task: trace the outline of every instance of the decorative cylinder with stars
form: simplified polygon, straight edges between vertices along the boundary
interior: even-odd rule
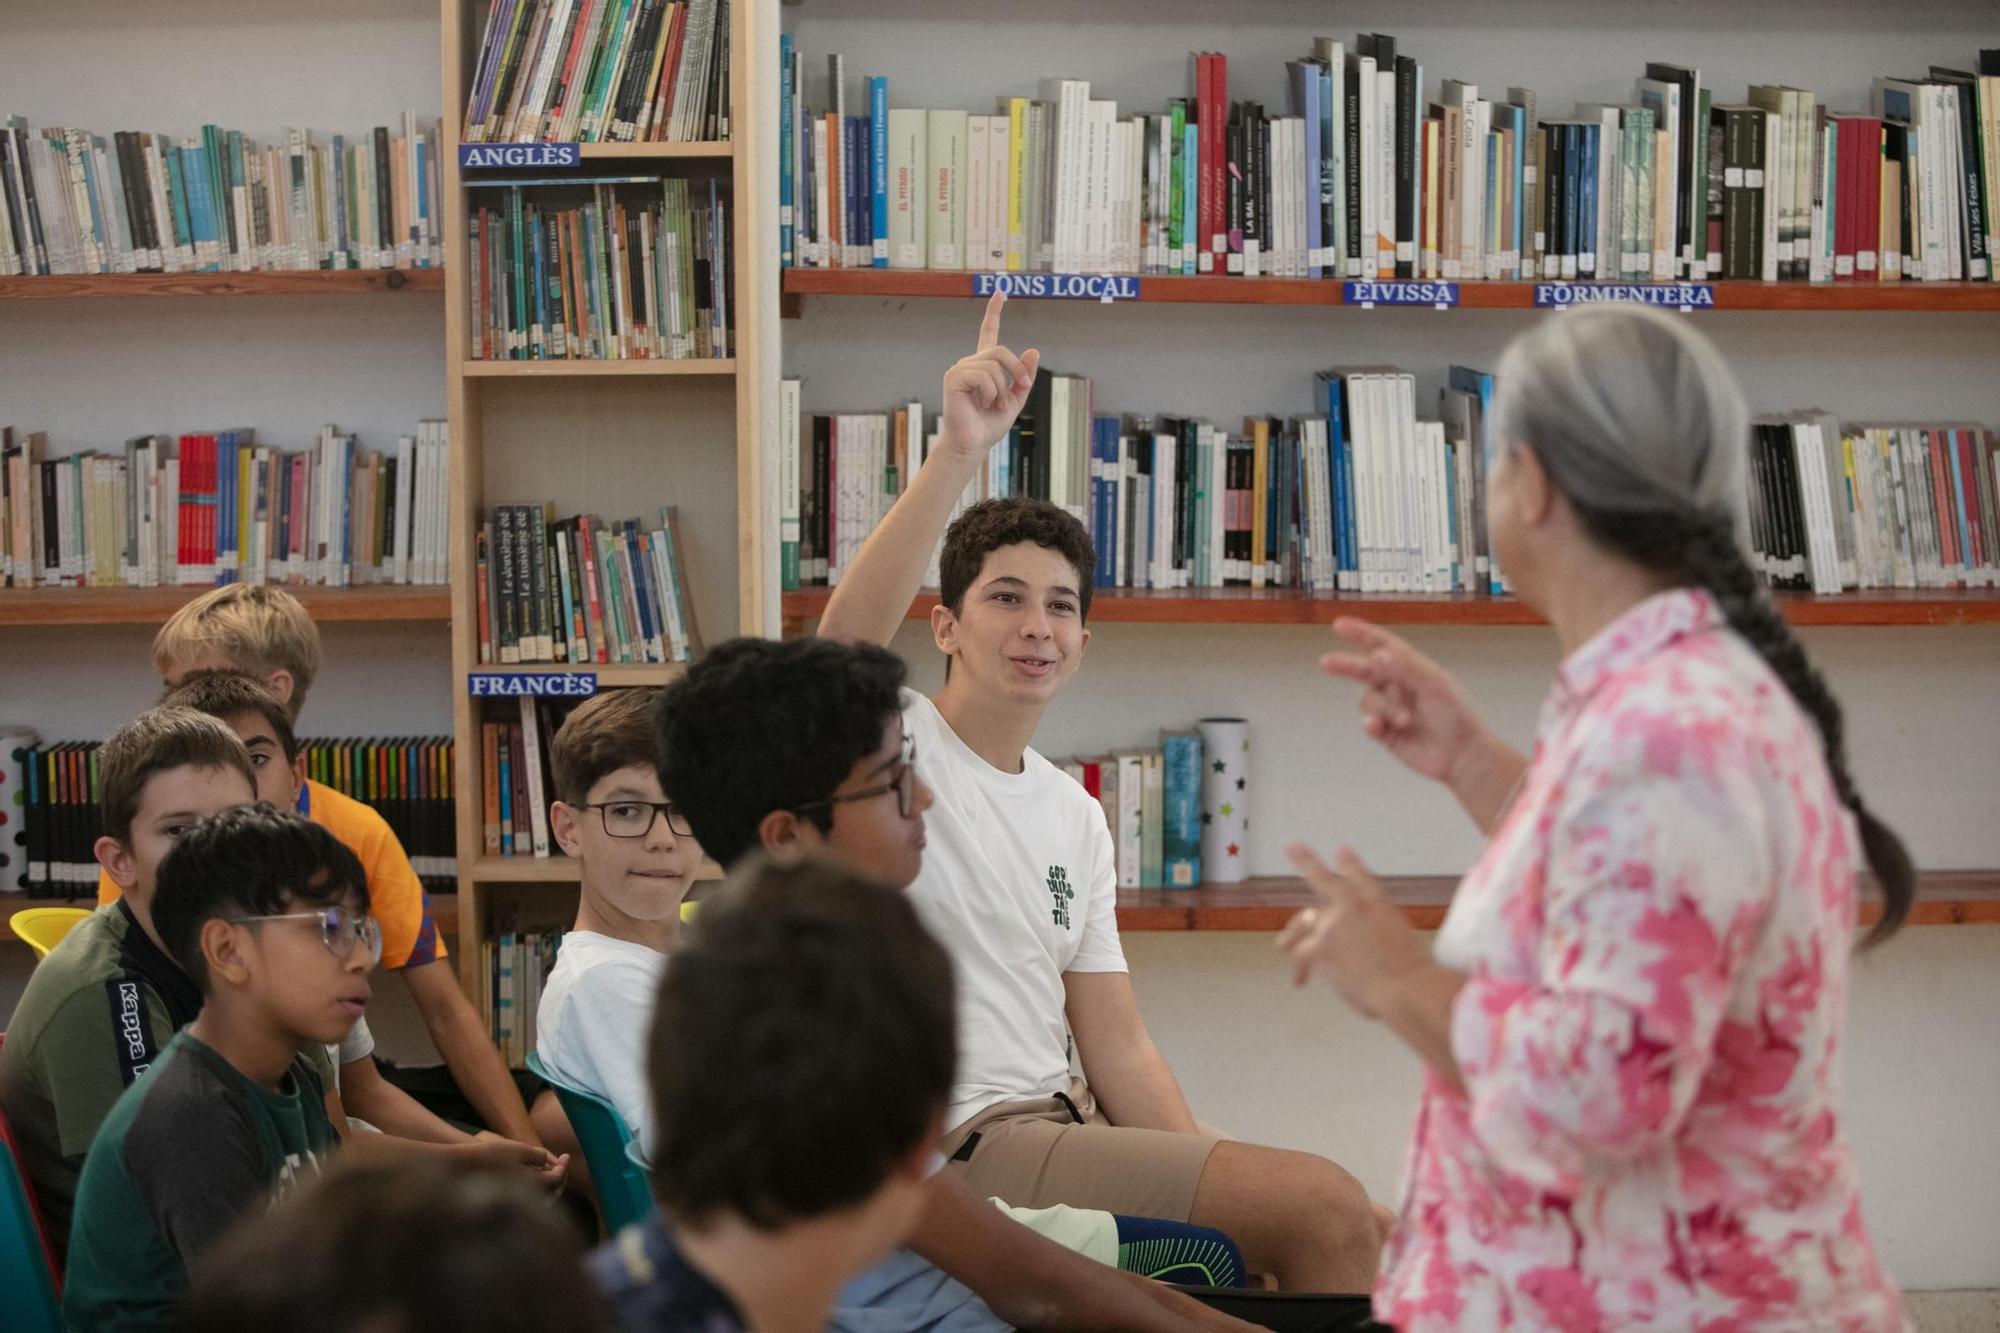
[[[0,893],[20,893],[28,887],[28,852],[26,832],[27,761],[29,751],[39,743],[36,734],[26,727],[0,725]]]
[[[1197,723],[1203,744],[1202,817],[1202,865],[1204,882],[1214,884],[1239,884],[1248,878],[1249,851],[1247,842],[1249,785],[1248,757],[1250,746],[1247,720],[1238,718],[1210,718]]]

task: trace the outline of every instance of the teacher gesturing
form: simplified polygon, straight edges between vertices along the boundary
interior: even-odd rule
[[[1880,878],[1887,906],[1871,944],[1900,925],[1913,895],[1910,860],[1896,835],[1866,811],[1845,765],[1840,707],[1756,582],[1736,535],[1749,424],[1739,390],[1716,350],[1680,319],[1637,307],[1593,307],[1551,318],[1513,344],[1500,366],[1488,514],[1494,553],[1520,598],[1550,620],[1565,653],[1539,720],[1532,759],[1511,750],[1480,722],[1448,673],[1392,634],[1353,620],[1335,626],[1357,651],[1329,654],[1326,670],[1362,683],[1367,732],[1413,769],[1445,783],[1489,838],[1429,949],[1347,849],[1331,868],[1300,846],[1291,855],[1322,898],[1280,937],[1302,982],[1319,970],[1351,1004],[1397,1031],[1428,1063],[1401,1214],[1376,1290],[1377,1317],[1401,1329],[1883,1330],[1903,1327],[1898,1301],[1861,1220],[1857,1174],[1836,1105],[1860,862]]]

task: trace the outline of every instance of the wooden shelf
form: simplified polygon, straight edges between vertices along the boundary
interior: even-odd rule
[[[469,360],[463,363],[462,372],[466,377],[482,378],[604,377],[611,376],[734,376],[738,363],[732,358],[679,359],[598,360],[584,359],[533,361]]]
[[[399,269],[113,274],[0,277],[0,300],[265,295],[269,296],[336,295],[400,292],[441,293],[446,285],[443,268]]]
[[[15,626],[161,624],[180,606],[209,589],[205,585],[146,588],[45,588],[0,590],[0,625]],[[449,590],[446,586],[371,585],[347,588],[285,585],[310,611],[317,622],[447,621],[450,617]]]
[[[1246,625],[1322,625],[1342,614],[1355,614],[1385,625],[1536,625],[1544,622],[1534,611],[1513,598],[1449,594],[1338,594],[1279,589],[1222,588],[1183,590],[1099,590],[1092,599],[1091,623],[1183,623]],[[2000,589],[1941,590],[1879,590],[1823,597],[1794,593],[1774,594],[1788,622],[1800,626],[1947,626],[2000,623]],[[816,588],[783,593],[782,612],[787,621],[798,622],[821,615],[831,592]],[[926,590],[913,602],[908,618],[925,620],[938,599],[935,590]]]
[[[584,160],[639,160],[664,159],[727,159],[734,155],[734,144],[728,141],[680,142],[649,142],[585,143],[579,146]]]
[[[1281,929],[1295,912],[1314,903],[1310,890],[1298,878],[1254,878],[1241,885],[1213,886],[1189,890],[1123,890],[1118,895],[1118,921],[1121,931],[1206,931],[1273,932]],[[1919,875],[1919,895],[1908,919],[1911,925],[2000,924],[2000,870],[1935,872]],[[1449,877],[1385,877],[1385,887],[1413,926],[1433,930],[1442,922],[1457,880]],[[1881,903],[1871,889],[1864,892],[1860,915],[1863,925],[1879,920]]]
[[[486,664],[474,666],[460,676],[460,686],[463,691],[467,674],[514,673],[544,673],[548,674],[585,673],[594,674],[600,687],[656,686],[668,684],[685,673],[686,664],[583,663],[571,665],[567,664],[532,663],[528,664]]]
[[[2000,283],[1855,283],[1823,285],[1737,281],[1714,281],[1715,307],[1722,310],[2000,312]],[[1344,283],[1333,279],[1137,276],[1140,302],[1245,305],[1342,306]],[[924,270],[791,268],[783,270],[781,292],[788,298],[808,295],[910,298],[971,298],[974,273]],[[1534,309],[1536,282],[1467,281],[1459,283],[1460,308],[1495,309]]]
[[[469,878],[474,882],[490,884],[572,884],[578,881],[578,863],[564,854],[545,858],[526,856],[481,857],[474,864]],[[722,870],[712,862],[705,861],[693,877],[693,882],[719,880],[724,877]]]

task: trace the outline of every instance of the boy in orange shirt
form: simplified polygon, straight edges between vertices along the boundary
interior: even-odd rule
[[[517,1142],[542,1146],[521,1096],[483,1021],[456,982],[422,886],[392,830],[375,809],[308,778],[300,787],[297,810],[329,830],[355,853],[367,876],[372,908],[382,931],[382,970],[399,973],[422,1015],[429,1034],[459,1088],[490,1128]],[[319,634],[307,610],[289,592],[271,585],[229,584],[210,590],[181,607],[160,629],[153,644],[154,666],[170,688],[202,670],[239,670],[262,682],[297,719],[322,662]],[[117,886],[104,875],[99,884],[100,903],[117,899]]]

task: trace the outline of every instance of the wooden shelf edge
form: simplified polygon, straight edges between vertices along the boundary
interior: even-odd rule
[[[461,879],[490,885],[523,884],[571,884],[578,880],[578,863],[567,856],[558,855],[545,858],[526,856],[502,857],[482,856],[473,861],[471,875],[461,874]],[[713,863],[704,861],[691,882],[700,883],[723,878],[723,871]]]
[[[1717,310],[1982,312],[2000,312],[2000,282],[1825,284],[1713,281]],[[1137,278],[1141,302],[1254,305],[1343,306],[1343,281],[1333,279],[1255,278],[1206,276],[1122,275]],[[781,292],[793,296],[816,295],[915,298],[971,298],[976,274],[964,271],[794,268],[782,271]],[[1536,309],[1536,281],[1467,281],[1459,283],[1461,308]]]
[[[176,586],[151,588],[45,588],[0,590],[0,626],[161,624],[182,604],[211,589],[207,586]],[[309,609],[317,622],[399,621],[404,622],[449,621],[451,592],[446,585],[372,585],[337,587],[283,585]]]
[[[460,673],[461,688],[470,674],[592,674],[600,687],[654,686],[667,684],[683,675],[687,668],[685,664],[631,663],[531,663],[527,664],[477,664]]]
[[[1450,594],[1409,595],[1304,593],[1296,590],[1227,588],[1172,591],[1101,589],[1093,596],[1091,623],[1156,623],[1324,625],[1340,614],[1354,614],[1382,624],[1427,625],[1531,626],[1545,623],[1534,611],[1513,598]],[[1773,597],[1788,621],[1795,626],[1935,627],[2000,624],[2000,589],[1939,590],[1880,590],[1830,596],[1779,592]],[[815,588],[783,593],[781,608],[783,617],[796,623],[822,615],[830,590]],[[913,603],[907,618],[926,619],[938,599],[935,590],[924,590]]]
[[[469,360],[462,363],[460,373],[469,378],[623,377],[676,376],[727,377],[736,374],[737,362],[732,358],[690,358],[686,359],[505,361]]]
[[[424,269],[393,269],[113,274],[0,277],[0,300],[196,296],[309,295],[313,296],[403,292],[441,293],[445,287],[444,269],[436,267]]]
[[[726,159],[734,156],[735,145],[730,141],[671,142],[667,141],[643,141],[636,142],[585,143],[580,145],[581,156],[586,160],[599,159],[625,160],[672,159],[677,158]]]

